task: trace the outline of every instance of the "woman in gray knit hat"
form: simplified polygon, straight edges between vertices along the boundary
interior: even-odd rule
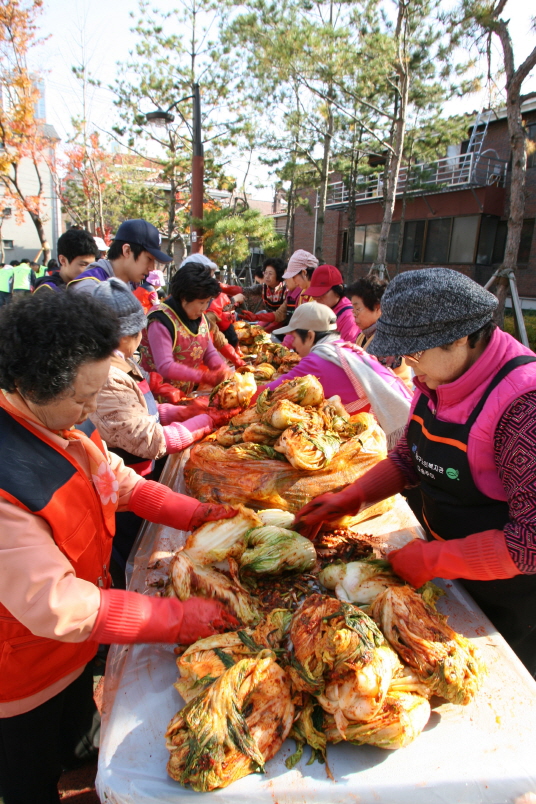
[[[396,573],[416,587],[435,577],[459,579],[517,653],[532,674],[536,674],[536,426],[536,355],[492,322],[498,299],[461,273],[445,268],[408,271],[396,277],[386,290],[381,303],[382,312],[370,351],[378,356],[402,354],[414,370],[416,390],[405,433],[388,457],[343,492],[320,495],[297,515],[312,532],[322,521],[329,521],[412,487],[421,489],[422,517],[430,541],[416,540],[388,555]]]

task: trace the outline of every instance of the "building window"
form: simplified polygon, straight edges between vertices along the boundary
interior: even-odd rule
[[[499,221],[498,216],[487,215],[482,215],[476,261],[478,265],[490,265],[493,260],[493,252]]]
[[[378,253],[378,247],[381,229],[381,224],[371,224],[366,226],[366,232],[363,262],[373,262],[377,259]]]
[[[534,231],[535,219],[525,219],[523,222],[517,260],[520,265],[526,265],[529,261]]]
[[[5,240],[4,238],[3,242],[3,246],[5,250],[10,250],[14,248],[14,241],[12,240]]]
[[[507,233],[507,221],[500,221],[498,222],[493,251],[492,261],[494,265],[502,263],[504,257]]]
[[[536,167],[536,122],[527,127],[527,168],[532,168]]]
[[[373,262],[377,259],[379,238],[381,230],[381,224],[369,224],[365,226],[356,226],[354,241],[354,256],[355,262]]]
[[[475,214],[474,216],[456,217],[453,221],[449,258],[449,263],[473,263],[475,259],[475,250],[479,226],[480,216]]]
[[[354,243],[354,256],[355,262],[363,262],[366,226],[356,226],[355,230]]]
[[[402,255],[402,263],[418,263],[422,262],[425,230],[425,220],[420,221],[412,221],[406,222],[404,229],[404,237]]]
[[[444,218],[442,219],[430,220],[428,224],[426,240],[425,255],[424,260],[428,263],[443,263],[448,262],[450,236],[451,238],[452,218]]]

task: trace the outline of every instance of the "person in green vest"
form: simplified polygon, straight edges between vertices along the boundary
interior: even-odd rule
[[[47,269],[46,265],[41,265],[36,262],[31,262],[30,265],[37,279],[38,279],[46,274]]]
[[[8,303],[11,299],[13,280],[13,267],[9,265],[3,265],[0,269],[0,307]]]
[[[35,274],[28,261],[22,261],[19,265],[14,267],[13,272],[13,286],[12,288],[13,298],[21,297],[30,294],[36,282]]]

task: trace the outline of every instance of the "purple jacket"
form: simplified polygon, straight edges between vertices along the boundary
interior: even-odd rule
[[[91,265],[75,279],[68,283],[68,287],[69,291],[92,293],[97,283],[105,281],[115,275],[112,264],[108,259],[101,259]]]

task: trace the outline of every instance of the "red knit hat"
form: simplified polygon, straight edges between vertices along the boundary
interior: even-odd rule
[[[343,278],[341,272],[333,265],[324,264],[316,268],[312,276],[311,283],[306,292],[308,296],[317,297],[322,296],[330,290],[334,286],[343,284]]]

